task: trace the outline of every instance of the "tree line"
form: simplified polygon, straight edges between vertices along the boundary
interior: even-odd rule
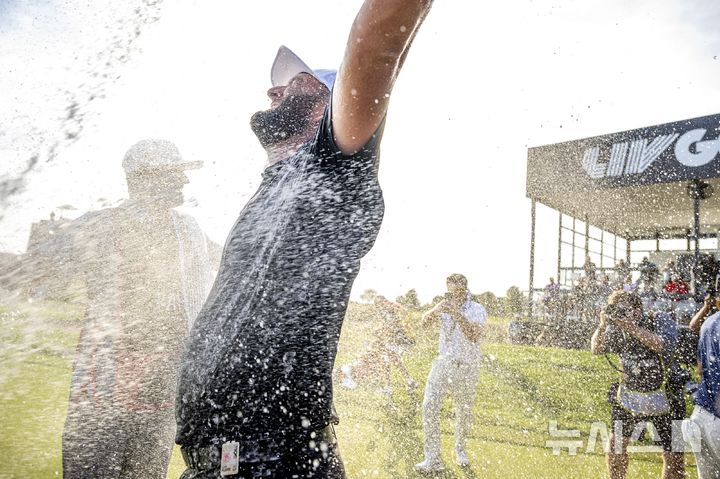
[[[498,296],[489,291],[472,295],[473,300],[483,305],[486,309],[489,315],[496,316],[512,316],[522,313],[528,299],[517,286],[511,286],[506,292],[506,296]],[[429,304],[422,304],[417,294],[416,290],[413,288],[394,299],[397,303],[409,309],[419,310],[428,309],[441,301],[445,295],[436,295]],[[366,289],[359,298],[363,301],[371,303],[378,294],[374,289]]]

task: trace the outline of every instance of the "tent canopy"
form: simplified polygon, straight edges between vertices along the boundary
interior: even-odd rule
[[[568,215],[582,219],[604,230],[629,239],[664,237],[686,237],[693,224],[693,200],[688,193],[688,187],[695,180],[702,180],[719,193],[701,201],[700,214],[700,236],[715,236],[720,229],[720,114],[678,122],[568,142],[528,149],[527,190],[528,197]]]

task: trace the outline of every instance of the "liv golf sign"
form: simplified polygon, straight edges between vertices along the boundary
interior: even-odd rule
[[[668,149],[674,144],[675,159],[681,164],[690,167],[698,167],[706,165],[715,159],[720,151],[720,142],[718,138],[706,140],[707,130],[703,128],[696,128],[681,134],[675,133],[656,136],[652,138],[640,138],[630,141],[624,141],[612,144],[609,158],[600,162],[600,146],[589,147],[585,150],[582,161],[583,167],[590,177],[597,178],[612,176],[643,174]]]
[[[720,114],[700,118],[558,144],[528,149],[528,195],[534,197],[569,191],[580,191],[673,182],[687,180],[720,177]]]

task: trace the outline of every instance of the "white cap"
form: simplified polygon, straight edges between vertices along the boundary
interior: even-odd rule
[[[275,59],[271,68],[271,82],[273,86],[284,86],[288,84],[293,77],[300,73],[308,73],[312,75],[326,86],[331,91],[337,74],[336,70],[327,70],[323,69],[313,70],[294,53],[284,45],[279,48]]]
[[[183,170],[201,168],[204,162],[200,161],[183,161],[178,149],[175,144],[167,140],[151,139],[146,139],[134,144],[126,153],[122,164],[123,168],[127,174],[140,171],[160,169],[179,169]]]

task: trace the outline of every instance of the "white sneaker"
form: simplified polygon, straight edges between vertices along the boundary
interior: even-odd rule
[[[357,389],[358,385],[352,376],[352,366],[349,364],[344,364],[340,369],[341,385],[346,388],[352,390]]]
[[[455,455],[456,459],[456,463],[457,465],[462,467],[466,467],[470,465],[470,461],[468,457],[466,452],[463,450],[458,450],[460,451],[456,451]]]
[[[420,473],[430,473],[441,472],[445,470],[445,467],[440,459],[431,460],[426,459],[422,462],[415,465],[415,470]]]
[[[358,385],[350,376],[346,376],[342,379],[341,384],[342,386],[350,390],[355,390],[358,386]]]

